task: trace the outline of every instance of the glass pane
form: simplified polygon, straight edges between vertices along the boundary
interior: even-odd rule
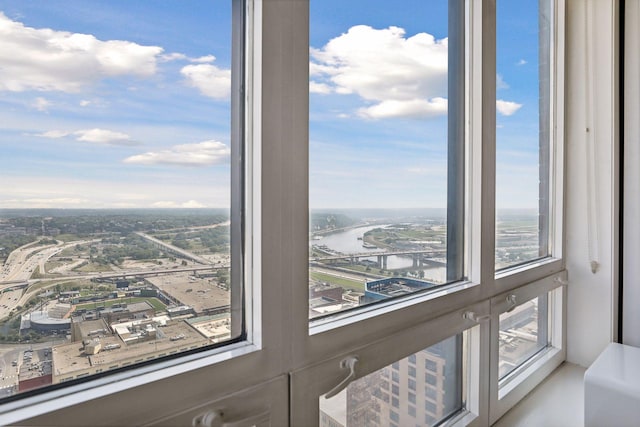
[[[230,278],[231,34],[231,1],[206,2],[156,1],[124,1],[40,2],[0,1],[0,24],[4,30],[0,46],[0,141],[3,159],[0,174],[0,323],[1,356],[0,397],[72,380],[232,339]]]
[[[463,52],[463,37],[451,37],[449,2],[442,0],[404,0],[398,4],[380,0],[315,1],[311,2],[310,125],[310,293],[310,317],[316,317],[385,299],[431,288],[462,277],[461,266],[452,271],[448,261],[449,254],[461,252],[451,250],[450,237],[461,235],[461,224],[448,222],[448,172],[458,172],[449,168],[449,126],[453,101],[450,96],[450,51]],[[462,28],[464,15],[458,15],[456,26]]]
[[[394,424],[400,426],[431,426],[463,410],[462,381],[463,374],[462,355],[462,334],[452,337],[353,382],[342,392],[330,399],[320,398],[320,427],[390,426]]]
[[[548,294],[531,300],[516,307],[512,311],[500,314],[499,347],[499,379],[503,378],[549,345],[548,326]]]
[[[550,136],[549,130],[550,108],[551,0],[498,0],[497,5],[497,65],[496,88],[497,108],[496,145],[496,269],[517,265],[549,255],[549,158]]]

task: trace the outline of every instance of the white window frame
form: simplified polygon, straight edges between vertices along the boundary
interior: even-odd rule
[[[318,398],[342,379],[344,372],[338,365],[344,356],[357,352],[363,356],[358,375],[374,371],[472,326],[469,360],[469,417],[456,420],[462,424],[488,425],[491,389],[499,384],[491,369],[490,346],[498,347],[491,337],[498,320],[499,300],[505,292],[545,293],[559,275],[563,276],[563,201],[564,177],[563,158],[564,64],[564,0],[556,0],[554,68],[553,101],[552,203],[553,211],[550,233],[553,238],[552,257],[495,274],[495,0],[466,0],[467,18],[465,150],[465,252],[466,280],[443,287],[433,292],[369,306],[351,314],[308,324],[308,165],[309,5],[307,0],[249,0],[251,22],[248,28],[250,77],[244,94],[248,107],[247,149],[246,253],[248,261],[246,276],[252,281],[245,294],[247,307],[252,315],[247,341],[82,383],[0,404],[0,424],[12,424],[22,421],[52,424],[141,424],[199,413],[215,401],[252,392],[278,394],[273,401],[274,414],[288,407],[289,393],[292,426],[305,419],[317,424]],[[275,393],[272,384],[290,373],[290,392]],[[491,315],[491,321],[479,325],[461,316],[471,310],[480,318]],[[531,378],[546,375],[548,364],[532,373]],[[242,405],[241,397],[224,405]],[[564,321],[558,326],[564,340]],[[300,408],[308,408],[311,412],[302,415]],[[564,297],[559,308],[564,316]],[[174,395],[166,390],[180,390]]]
[[[484,391],[488,386],[488,376],[483,374],[483,369],[489,349],[488,345],[489,323],[483,320],[489,317],[490,304],[486,301],[439,317],[434,320],[412,325],[404,330],[393,334],[382,340],[337,355],[318,364],[300,369],[291,373],[291,425],[309,426],[317,424],[319,419],[319,399],[342,381],[349,371],[341,368],[341,361],[347,357],[357,357],[354,381],[392,364],[441,341],[459,333],[464,333],[463,356],[463,370],[464,380],[463,393],[464,409],[446,421],[443,425],[454,427],[463,426],[481,426],[486,424],[488,407],[487,395]],[[479,323],[467,318],[470,311],[479,319],[484,319]]]
[[[490,382],[490,425],[496,421],[532,390],[566,359],[566,272],[562,272],[529,284],[492,298],[491,303],[491,329]],[[502,379],[499,379],[499,345],[500,315],[516,306],[538,297],[548,297],[548,337],[549,345],[531,357]]]
[[[544,258],[501,270],[496,273],[496,289],[502,292],[536,281],[548,276],[565,270],[566,266],[564,254],[565,229],[564,224],[564,193],[565,183],[564,150],[565,140],[564,136],[565,76],[564,62],[565,52],[565,0],[552,0],[552,17],[550,41],[550,104],[549,127],[550,147],[549,170],[550,174],[548,187],[550,205],[548,226],[549,242],[549,255]]]
[[[245,38],[247,44],[244,50],[245,76],[239,92],[245,107],[244,137],[244,215],[245,237],[243,247],[245,286],[243,292],[246,316],[247,336],[244,341],[93,379],[77,384],[23,396],[0,404],[0,424],[30,423],[52,425],[143,425],[155,419],[162,420],[182,413],[188,408],[201,406],[262,385],[267,394],[271,389],[275,420],[287,405],[287,389],[273,394],[273,381],[285,373],[287,360],[279,349],[285,348],[284,332],[291,316],[285,310],[270,310],[280,304],[287,308],[286,275],[279,267],[287,257],[288,237],[292,234],[286,223],[280,223],[280,205],[272,202],[288,197],[278,179],[281,168],[278,150],[266,150],[262,147],[273,147],[286,151],[279,134],[289,121],[288,113],[298,113],[286,100],[291,97],[290,76],[292,72],[281,59],[288,56],[289,44],[295,43],[292,33],[296,23],[290,19],[296,8],[289,4],[258,0],[248,0],[244,7],[234,7],[234,21],[240,19],[238,13],[246,14],[247,24],[243,34],[233,34]],[[270,108],[273,102],[286,108]],[[241,406],[242,400],[238,399],[233,404]],[[216,384],[212,389],[212,377]],[[167,390],[179,390],[171,394]]]
[[[526,370],[519,370],[520,378],[510,384],[513,390],[498,400],[499,385],[497,374],[491,368],[497,361],[497,333],[501,294],[508,292],[522,297],[532,292],[537,295],[549,291],[549,286],[560,287],[567,281],[563,255],[564,169],[563,165],[564,139],[564,88],[563,84],[564,68],[564,0],[553,1],[551,77],[550,116],[550,185],[549,256],[526,264],[495,272],[495,187],[496,91],[495,0],[467,2],[467,116],[465,165],[466,171],[466,271],[468,280],[447,286],[426,295],[409,296],[400,301],[384,302],[363,308],[355,313],[340,314],[328,319],[312,322],[308,338],[304,335],[306,327],[303,323],[294,324],[294,365],[297,369],[292,375],[292,420],[317,423],[318,397],[327,390],[328,383],[337,384],[344,372],[339,369],[339,355],[361,351],[368,343],[382,341],[425,319],[435,323],[443,318],[443,313],[459,310],[489,298],[492,302],[490,343],[492,351],[481,381],[489,385],[491,403],[498,408],[492,410],[490,421],[494,421],[524,395],[523,390],[530,390],[566,358],[564,308],[564,298],[557,296],[554,301],[553,345],[534,358],[537,363],[529,363]],[[300,319],[307,313],[307,289],[301,286],[295,298],[300,309],[295,318]],[[303,408],[309,418],[297,417],[296,408]],[[304,390],[317,380],[321,384]],[[386,360],[375,364],[379,368],[385,365]],[[309,244],[301,239],[300,248]]]

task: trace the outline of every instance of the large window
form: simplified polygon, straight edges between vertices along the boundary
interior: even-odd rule
[[[32,3],[0,2],[0,20],[3,31],[0,47],[1,139],[3,150],[0,197],[0,315],[3,350],[1,398],[227,342],[242,336],[241,272],[239,224],[240,182],[238,173],[231,179],[231,159],[240,159],[241,115],[233,110],[240,101],[232,92],[243,72],[233,69],[231,1],[218,1],[185,7],[179,2],[78,2],[73,8],[63,2]]]
[[[497,2],[496,103],[496,270],[524,263],[550,255],[549,238],[551,206],[550,170],[552,141],[550,132],[552,93],[551,81],[552,27],[551,0],[521,1],[502,0]]]
[[[325,427],[336,425],[348,426],[387,425],[419,425],[432,426],[460,412],[464,407],[464,401],[462,385],[463,370],[462,361],[462,334],[449,338],[355,381],[334,397],[320,399],[320,426]]]
[[[462,278],[460,270],[454,278],[447,271],[449,230],[459,228],[460,224],[448,222],[448,122],[454,120],[457,127],[464,128],[463,117],[447,116],[450,108],[449,88],[463,86],[463,82],[449,71],[449,57],[464,49],[464,39],[449,36],[458,27],[448,28],[449,16],[463,10],[449,10],[447,1],[402,1],[402,7],[388,10],[386,1],[327,2],[312,0],[310,16],[310,186],[309,190],[310,226],[309,312],[311,318],[432,288]],[[464,14],[452,17],[458,23]]]
[[[20,393],[11,389],[0,403],[0,423],[68,424],[293,425],[486,425],[494,421],[564,359],[562,227],[562,158],[560,86],[562,1],[540,3],[522,10],[490,0],[325,1],[79,2],[77,8],[60,8],[69,2],[24,3],[0,1],[6,28],[17,35],[0,39],[0,113],[7,166],[0,173],[9,185],[0,189],[2,254],[7,258],[0,311],[5,309],[6,369],[41,376],[39,369],[51,365],[51,387]],[[52,384],[60,366],[70,367],[63,384]],[[511,63],[507,52],[521,52],[526,64]],[[30,332],[41,324],[63,328],[55,332]],[[522,105],[501,114],[505,102]],[[506,190],[524,193],[516,200]],[[543,66],[543,55],[555,66]],[[83,363],[91,368],[73,373]]]

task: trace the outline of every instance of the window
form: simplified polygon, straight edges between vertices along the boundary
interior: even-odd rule
[[[457,133],[450,134],[449,129],[463,128],[463,117],[449,113],[458,101],[449,92],[460,85],[457,75],[449,71],[449,58],[465,48],[454,42],[447,24],[452,13],[445,1],[404,0],[402,9],[388,10],[386,1],[336,2],[311,1],[310,43],[309,200],[310,207],[309,316],[316,318],[377,302],[431,289],[463,277],[461,269],[451,267],[462,263],[462,249],[450,240],[462,233],[461,224],[449,218],[447,189],[449,174],[461,171],[462,156],[449,149],[463,144]],[[362,9],[387,11],[381,16],[362,15]]]
[[[497,40],[496,109],[497,113],[496,142],[496,269],[502,269],[527,262],[550,255],[549,241],[551,206],[550,180],[551,144],[551,72],[552,0],[525,1],[498,0],[496,6],[496,23]]]
[[[492,309],[500,315],[494,320],[496,329],[492,337],[491,365],[493,372],[494,381],[491,385],[492,412],[490,416],[490,420],[496,420],[516,402],[530,391],[544,376],[541,372],[548,372],[564,360],[566,353],[565,335],[563,331],[564,289],[558,281],[545,279],[523,287],[511,293],[493,298]]]
[[[496,22],[516,20],[520,14],[495,10],[493,1],[304,1],[285,2],[232,0],[226,29],[231,31],[229,64],[217,50],[220,46],[199,36],[186,39],[211,47],[211,52],[194,55],[185,49],[165,47],[152,84],[164,83],[181,64],[207,70],[207,88],[216,81],[213,66],[229,71],[232,85],[226,116],[216,115],[198,86],[181,86],[171,107],[181,121],[158,117],[143,128],[150,130],[187,123],[195,133],[197,118],[232,124],[225,134],[232,154],[229,164],[200,171],[226,168],[231,226],[227,237],[232,265],[229,277],[232,338],[205,348],[177,347],[99,366],[104,371],[39,392],[29,392],[0,401],[0,424],[62,424],[71,417],[88,425],[92,419],[107,419],[115,425],[197,424],[224,414],[223,424],[345,425],[348,414],[365,413],[366,425],[428,425],[475,426],[494,421],[564,359],[564,262],[562,256],[562,121],[562,45],[563,1],[555,0],[549,7],[549,38],[527,37],[526,42],[549,48],[549,154],[528,170],[537,180],[547,168],[548,210],[532,205],[548,226],[516,228],[538,251],[502,268],[496,262],[504,248],[496,187],[505,175],[499,170],[508,122],[496,121],[496,99],[522,103],[521,109],[504,119],[515,120],[532,105],[495,87],[498,72],[516,93],[517,83],[501,68],[504,46],[501,23],[496,44]],[[506,375],[500,373],[500,329],[518,335],[524,327],[507,325],[510,309],[536,300],[538,337],[547,329],[546,344]],[[157,11],[154,4],[149,16],[135,23],[137,34],[160,29],[178,41],[183,35],[171,20],[142,26]],[[84,34],[97,34],[102,26],[98,6],[120,7],[91,2]],[[1,8],[6,19],[45,29],[29,14]],[[190,93],[201,97],[204,109],[187,118],[183,100]],[[12,106],[2,97],[0,115],[11,118],[18,106],[37,105],[34,97]],[[164,197],[188,170],[183,165],[168,178],[159,192]],[[206,31],[220,30],[197,7],[181,7],[180,12],[207,21]],[[188,184],[209,194],[216,184],[193,178]],[[142,145],[99,146],[112,154]],[[188,136],[190,132],[158,132],[158,139]],[[189,244],[208,255],[200,237]],[[0,67],[0,90],[4,90],[6,67]],[[54,122],[45,112],[37,127]],[[125,93],[137,100],[144,95],[128,89]],[[156,46],[150,40],[135,40],[140,46]],[[72,139],[81,137],[72,133],[51,141]],[[160,101],[166,94],[160,89],[152,96]],[[2,120],[18,128],[24,121]],[[206,3],[214,9],[224,0]],[[128,178],[133,190],[138,176]],[[49,10],[57,3],[37,6]],[[120,81],[116,75],[105,84]],[[536,145],[543,139],[537,130]],[[118,40],[101,36],[95,40]]]
[[[3,4],[0,19],[7,30],[0,49],[16,53],[0,58],[3,121],[15,123],[0,133],[4,161],[0,199],[1,321],[7,326],[0,337],[13,355],[12,366],[5,367],[3,386],[8,396],[117,369],[168,358],[235,340],[246,334],[243,328],[241,228],[243,181],[231,165],[243,157],[243,120],[237,88],[243,78],[242,64],[232,71],[233,55],[244,56],[242,44],[232,49],[232,1],[222,1],[183,9],[175,3],[105,4],[81,3],[70,10],[65,4]],[[177,32],[157,31],[170,18]]]
[[[426,415],[432,416],[436,420],[441,421],[459,412],[464,409],[463,394],[460,379],[464,370],[462,363],[462,336],[454,336],[437,344],[413,354],[395,363],[399,366],[401,372],[405,372],[413,359],[419,363],[428,357],[439,359],[443,372],[452,373],[446,376],[441,373],[439,383],[440,393],[443,398],[433,402],[426,399],[422,409],[416,404],[415,381],[406,377],[397,390],[393,391],[390,405],[382,399],[381,391],[384,376],[381,374],[392,366],[385,367],[351,383],[337,395],[329,399],[319,398],[320,420],[331,419],[346,427],[371,424],[371,420],[379,420],[381,425],[387,425],[392,422],[405,426],[414,418],[422,419]],[[409,397],[408,402],[405,396]]]
[[[507,312],[500,315],[499,320],[500,325],[499,338],[499,376],[501,380],[540,351],[545,349],[548,345],[548,297],[544,296],[533,299],[515,307]]]

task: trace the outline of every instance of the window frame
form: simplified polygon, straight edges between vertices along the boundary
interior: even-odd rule
[[[234,104],[232,108],[234,123],[232,133],[242,148],[232,160],[235,200],[233,216],[245,230],[233,229],[234,236],[244,235],[235,255],[242,257],[244,318],[246,337],[237,342],[95,378],[90,377],[83,382],[26,395],[0,403],[0,424],[25,423],[71,425],[106,424],[131,425],[146,424],[153,417],[168,417],[185,409],[173,405],[177,400],[192,406],[230,395],[258,384],[265,384],[285,372],[286,361],[278,349],[284,347],[283,331],[290,318],[286,310],[279,311],[267,310],[286,299],[287,292],[280,287],[282,271],[271,266],[280,264],[287,255],[280,249],[287,246],[287,236],[291,234],[284,223],[278,228],[279,206],[269,206],[268,201],[287,196],[274,178],[267,183],[263,176],[278,177],[279,166],[262,147],[279,145],[277,134],[289,119],[287,112],[264,105],[266,99],[286,99],[290,93],[287,73],[277,72],[274,67],[287,68],[277,59],[287,55],[287,44],[273,42],[280,39],[295,43],[294,37],[287,37],[293,26],[288,5],[258,0],[231,0],[233,5],[232,47],[234,54],[232,75]],[[183,383],[179,399],[171,399],[157,389]],[[282,407],[286,407],[286,399],[282,395],[275,399]],[[210,377],[216,377],[216,389],[211,391]],[[263,25],[267,18],[273,25]]]
[[[549,208],[546,234],[548,235],[548,256],[496,271],[495,279],[497,289],[503,292],[541,279],[548,276],[565,270],[566,264],[564,254],[565,229],[564,224],[564,193],[565,183],[564,138],[565,72],[564,67],[565,47],[565,0],[547,0],[552,3],[549,41],[550,45],[549,72],[550,81],[549,86],[549,161],[548,170],[549,174],[547,187]]]
[[[549,256],[496,272],[495,268],[496,92],[496,0],[466,1],[466,52],[465,83],[466,87],[465,150],[465,266],[467,280],[446,286],[426,295],[412,295],[398,301],[385,302],[359,309],[355,314],[337,315],[332,318],[311,322],[308,339],[304,334],[305,324],[294,332],[294,366],[313,366],[322,373],[322,381],[339,382],[338,361],[334,355],[347,353],[376,340],[384,340],[424,318],[437,323],[444,313],[470,306],[487,298],[492,301],[491,322],[491,354],[485,361],[491,391],[495,389],[496,398],[491,394],[491,404],[499,404],[499,411],[491,412],[491,422],[524,396],[522,390],[530,390],[566,358],[565,331],[565,300],[561,298],[554,304],[553,345],[534,358],[537,362],[527,364],[527,368],[519,371],[520,379],[511,384],[519,386],[501,399],[497,399],[499,385],[497,373],[490,369],[497,354],[497,338],[499,300],[507,295],[543,294],[551,287],[562,287],[566,282],[565,262],[563,254],[564,230],[564,20],[565,0],[554,0],[552,7],[553,21],[551,25],[550,92],[549,227]],[[304,408],[309,411],[318,406],[317,399],[320,392],[315,387]],[[300,404],[305,406],[305,400],[293,386],[292,414]],[[308,296],[305,288],[295,299],[300,302]],[[305,370],[301,368],[292,374],[292,379]],[[334,367],[333,373],[326,365],[329,359]]]
[[[308,326],[308,211],[309,1],[271,0],[248,0],[250,24],[246,28],[248,77],[243,93],[248,116],[244,131],[247,143],[246,192],[246,275],[253,283],[244,296],[252,316],[247,341],[163,362],[0,404],[0,419],[4,425],[24,421],[68,425],[70,419],[82,426],[104,418],[111,424],[143,424],[150,413],[160,419],[252,387],[263,385],[282,375],[290,374],[290,423],[298,425],[297,420],[317,420],[318,397],[344,378],[338,362],[355,351],[366,355],[357,374],[378,369],[463,330],[472,328],[470,347],[465,353],[468,365],[468,414],[454,422],[482,425],[489,423],[490,391],[497,384],[490,367],[500,298],[509,291],[541,293],[564,284],[564,107],[564,0],[555,0],[553,87],[551,135],[554,139],[550,177],[553,215],[551,219],[552,257],[495,273],[495,54],[495,0],[448,0],[464,2],[466,35],[464,157],[464,265],[467,279],[433,291],[363,308],[354,314],[320,321]],[[527,374],[534,381],[544,377],[552,365],[546,365]],[[180,386],[180,397],[174,401],[162,388]],[[566,300],[563,296],[560,311],[564,319]],[[558,333],[566,339],[564,320]],[[463,317],[473,311],[475,320]]]
[[[486,362],[489,350],[488,345],[489,323],[484,321],[479,323],[465,318],[465,313],[472,311],[481,317],[490,315],[490,304],[486,301],[416,325],[388,336],[384,339],[341,353],[316,364],[293,371],[290,375],[290,400],[291,425],[316,425],[319,418],[319,398],[329,391],[347,375],[348,371],[340,368],[340,363],[345,357],[352,356],[358,357],[355,380],[363,377],[459,333],[467,334],[463,342],[463,373],[464,377],[463,394],[463,403],[467,407],[442,424],[448,426],[483,426],[488,416],[487,390],[489,377],[485,374],[483,367]]]
[[[496,421],[532,390],[566,359],[566,320],[567,276],[566,271],[529,284],[492,298],[491,303],[491,344],[490,367],[490,425]],[[529,301],[535,298],[548,295],[549,299],[548,304],[548,345],[516,368],[503,379],[499,379],[499,349],[500,315],[514,307],[511,301],[516,301],[516,306]]]

